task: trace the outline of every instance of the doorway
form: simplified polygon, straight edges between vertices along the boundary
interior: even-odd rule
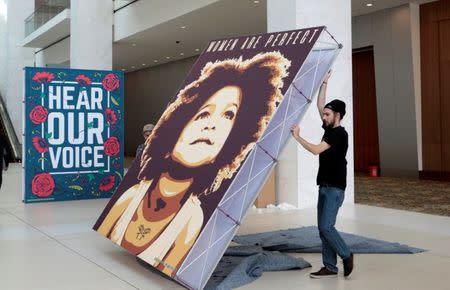
[[[376,165],[380,167],[378,130],[375,78],[374,55],[373,46],[369,46],[353,50],[352,56],[353,66],[353,103],[354,125],[354,164],[355,172],[360,173],[367,173],[369,165]]]

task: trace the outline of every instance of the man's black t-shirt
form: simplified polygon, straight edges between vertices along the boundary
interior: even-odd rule
[[[338,126],[340,127],[326,129],[322,140],[331,146],[328,150],[326,150],[319,155],[319,169],[317,179],[317,185],[327,185],[336,187],[345,190],[346,186],[347,166],[346,155],[348,147],[348,135],[344,127]]]

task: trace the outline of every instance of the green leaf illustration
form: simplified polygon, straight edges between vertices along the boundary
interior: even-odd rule
[[[94,122],[90,122],[87,124],[87,128],[93,128],[94,124]]]
[[[117,100],[112,96],[111,95],[111,99],[112,103],[116,105],[117,106],[119,106],[119,104]]]
[[[59,72],[58,75],[58,77],[61,81],[67,74],[63,72]]]
[[[51,132],[47,132],[45,135],[46,138],[48,139],[52,137],[52,133]]]
[[[80,174],[78,173],[75,178],[72,179],[72,181],[75,181],[80,178]]]
[[[48,161],[48,159],[44,157],[40,157],[38,160],[38,162],[44,161]]]
[[[80,186],[78,185],[71,185],[67,187],[70,187],[68,188],[74,189],[80,191],[84,189]]]

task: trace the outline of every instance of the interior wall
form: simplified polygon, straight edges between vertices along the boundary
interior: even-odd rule
[[[33,66],[34,62],[34,49],[21,47],[21,43],[25,34],[25,30],[24,19],[34,12],[34,1],[24,0],[0,0],[0,4],[7,9],[0,14],[0,93],[4,101],[16,134],[20,142],[22,142],[22,105],[24,76],[23,69],[26,66]]]
[[[353,51],[352,59],[353,77],[353,98],[354,142],[354,164],[355,172],[367,173],[370,165],[379,164],[379,144],[376,97],[375,82],[375,76],[373,47],[368,47]]]
[[[447,111],[450,106],[450,51],[448,48],[450,45],[450,2],[446,1],[439,1],[426,4],[420,6],[421,34],[422,104],[423,148],[423,166],[422,177],[450,180],[450,116]]]
[[[352,18],[353,26],[353,49],[373,45],[374,49],[377,102],[377,110],[381,171],[383,175],[407,175],[418,176],[418,157],[416,111],[416,94],[414,82],[414,73],[412,39],[411,10],[409,5],[405,5],[394,8],[383,10],[374,13]]]
[[[125,74],[125,155],[130,156],[134,156],[137,146],[144,142],[141,132],[143,125],[150,123],[156,124],[166,107],[171,98],[175,96],[182,82],[190,70],[197,58],[198,57],[192,57],[181,60]]]
[[[70,37],[67,37],[59,42],[45,49],[38,49],[35,55],[35,65],[38,67],[44,67],[58,65],[65,63],[70,61]]]

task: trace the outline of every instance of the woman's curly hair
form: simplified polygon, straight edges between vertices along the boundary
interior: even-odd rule
[[[287,76],[290,63],[280,52],[268,52],[258,54],[248,60],[236,59],[230,59],[207,63],[202,70],[198,79],[189,84],[179,92],[174,102],[169,105],[147,140],[141,157],[140,170],[138,178],[147,180],[158,179],[161,173],[170,169],[170,155],[184,127],[195,115],[204,103],[216,92],[225,86],[238,86],[241,91],[241,103],[237,112],[234,125],[224,145],[213,163],[201,166],[201,168],[192,170],[200,178],[195,178],[187,194],[209,194],[218,190],[224,180],[232,177],[262,134],[282,98],[283,78]]]

